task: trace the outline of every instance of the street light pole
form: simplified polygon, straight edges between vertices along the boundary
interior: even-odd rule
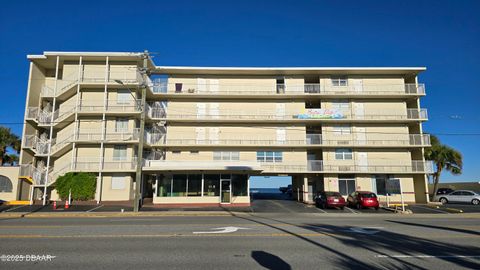
[[[149,56],[148,51],[144,51],[143,58],[143,64],[142,77],[143,81],[141,85],[141,110],[140,123],[139,140],[137,157],[136,172],[135,184],[134,201],[134,206],[133,211],[138,212],[140,208],[141,192],[142,177],[143,157],[144,134],[145,126],[145,115],[146,111],[145,107],[146,99],[146,89],[147,85],[146,85],[148,74],[147,75],[148,59]]]

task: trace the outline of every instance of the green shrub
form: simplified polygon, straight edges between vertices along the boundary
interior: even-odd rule
[[[68,199],[69,193],[71,189],[72,200],[79,200],[84,201],[93,199],[95,194],[96,186],[96,176],[91,173],[83,173],[85,172],[76,173],[70,172],[58,178],[55,183],[55,188],[60,198],[64,200]]]

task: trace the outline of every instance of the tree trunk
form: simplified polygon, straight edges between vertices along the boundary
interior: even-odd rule
[[[0,155],[0,166],[3,166],[3,155]]]
[[[436,193],[437,195],[439,181],[442,169],[437,167],[437,171],[434,175],[433,180],[434,180],[433,195],[432,199],[435,199]]]

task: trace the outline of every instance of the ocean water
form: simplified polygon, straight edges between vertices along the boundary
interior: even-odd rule
[[[279,188],[251,188],[250,191],[250,193],[282,193],[279,190]]]

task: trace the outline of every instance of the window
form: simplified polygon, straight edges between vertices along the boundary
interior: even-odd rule
[[[193,175],[188,175],[187,190],[187,196],[201,196],[202,179],[202,175],[200,174],[191,174]]]
[[[114,190],[124,190],[126,187],[126,177],[123,175],[113,175],[111,179],[111,189]]]
[[[187,195],[187,191],[186,193],[187,187],[187,175],[181,174],[183,175],[173,175],[173,179],[172,183],[173,187],[172,188],[172,192],[171,196],[176,197],[183,197]]]
[[[257,161],[260,162],[282,162],[283,160],[283,152],[275,151],[258,151],[257,154]]]
[[[351,127],[348,125],[337,125],[339,126],[334,126],[332,127],[334,136],[335,135],[350,135],[351,133]]]
[[[117,103],[120,104],[129,104],[133,97],[132,98],[132,93],[127,89],[119,89],[117,92]]]
[[[0,192],[12,192],[13,188],[11,180],[7,177],[6,176],[0,175]]]
[[[115,132],[127,132],[128,130],[128,119],[124,118],[117,118],[115,124]]]
[[[277,93],[285,93],[285,79],[283,78],[277,78],[276,81],[276,89]]]
[[[342,148],[335,150],[335,159],[338,160],[352,160],[353,158],[352,149]]]
[[[353,176],[339,176],[338,182],[339,182],[339,193],[345,196],[355,191],[356,190],[355,187],[356,186],[355,179]]]
[[[115,145],[113,151],[113,160],[116,161],[123,161],[127,160],[127,146],[125,145]]]
[[[343,100],[339,100],[337,101],[332,101],[332,109],[341,110],[349,110],[350,108],[350,103],[347,101]]]
[[[228,161],[239,160],[239,152],[221,151],[214,151],[213,154],[213,159],[216,160],[221,160]]]
[[[204,191],[203,195],[206,196],[219,196],[220,176],[221,175],[215,174],[205,174],[204,177]]]
[[[331,80],[332,85],[335,86],[347,86],[348,84],[348,82],[347,77],[332,77]]]
[[[247,191],[248,181],[248,176],[246,175],[240,175],[232,174],[232,179],[231,177],[232,185],[232,190],[233,196],[246,196],[248,195]]]
[[[386,195],[386,178],[382,177],[376,177],[375,181],[376,189],[376,193],[379,195]]]
[[[170,177],[164,177],[158,181],[158,188],[157,192],[158,192],[157,196],[162,197],[170,197],[171,195],[171,190],[172,178]]]

